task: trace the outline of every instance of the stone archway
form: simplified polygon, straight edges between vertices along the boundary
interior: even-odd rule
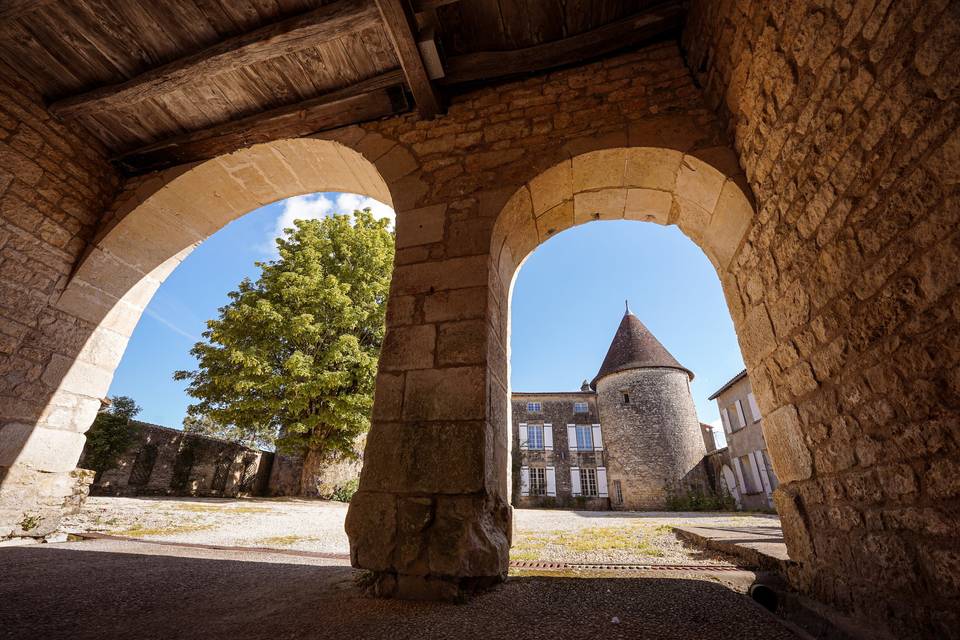
[[[527,182],[510,197],[499,216],[493,230],[490,251],[491,278],[490,293],[495,302],[496,314],[489,330],[488,340],[503,357],[488,363],[492,401],[504,405],[506,438],[511,432],[509,373],[510,335],[510,307],[514,284],[521,265],[538,246],[560,232],[577,225],[604,220],[636,220],[676,226],[706,254],[716,270],[728,302],[738,294],[729,290],[733,283],[726,275],[753,221],[754,211],[749,190],[732,150],[724,147],[711,147],[691,154],[660,147],[627,147],[588,152],[558,163]]]
[[[56,526],[62,501],[73,489],[72,473],[85,443],[84,432],[90,427],[140,316],[159,286],[197,245],[231,221],[269,203],[307,193],[335,191],[357,193],[394,205],[392,193],[376,165],[359,152],[331,140],[300,138],[255,145],[209,161],[156,174],[130,184],[105,217],[96,238],[78,262],[55,306],[56,312],[73,319],[42,375],[49,392],[29,400],[37,419],[5,426],[0,443],[0,465],[6,468],[0,493],[1,519],[15,524],[28,514],[37,525],[23,534],[35,534]],[[375,159],[387,154],[393,143],[377,135]],[[387,158],[384,168],[397,178],[396,158]],[[407,174],[414,167],[406,162]]]
[[[486,256],[430,261],[398,269],[394,275],[386,339],[380,363],[373,427],[369,435],[359,491],[352,500],[347,521],[353,564],[375,572],[374,590],[379,594],[418,598],[453,598],[463,589],[502,579],[506,574],[511,533],[508,364],[510,290],[520,264],[541,242],[569,227],[594,220],[631,219],[676,224],[707,253],[722,280],[750,226],[754,211],[733,151],[721,146],[688,153],[662,147],[619,147],[575,155],[539,173],[512,191],[495,214]]]

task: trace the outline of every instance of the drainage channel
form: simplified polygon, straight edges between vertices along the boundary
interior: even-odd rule
[[[720,571],[724,572],[749,570],[745,567],[730,565],[633,564],[625,563],[576,563],[541,561],[526,561],[512,560],[509,566],[515,569],[558,570],[640,571]],[[232,546],[151,540],[147,540],[100,533],[87,532],[80,534],[73,534],[78,538],[90,540],[115,540],[157,545],[215,550],[257,552],[306,557],[311,557],[338,560],[350,560],[349,554],[330,552],[318,552],[302,550],[255,547]]]
[[[616,563],[576,563],[529,561],[511,561],[509,567],[519,569],[562,570],[599,570],[622,571],[740,571],[749,570],[744,567],[732,565],[695,565],[665,564],[638,564]]]

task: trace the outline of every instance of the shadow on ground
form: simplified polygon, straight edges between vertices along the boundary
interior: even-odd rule
[[[780,623],[745,597],[717,583],[697,579],[519,577],[462,605],[375,600],[359,594],[351,568],[268,554],[182,550],[135,543],[101,540],[87,542],[0,549],[0,637],[21,639],[177,639],[242,637],[246,640],[301,638],[438,638],[624,638],[795,638]]]

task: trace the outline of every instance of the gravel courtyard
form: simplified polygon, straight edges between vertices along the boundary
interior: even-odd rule
[[[301,499],[216,499],[91,497],[82,512],[65,521],[63,530],[69,533],[94,532],[146,540],[234,547],[252,547],[346,554],[350,551],[343,524],[348,506],[343,503]],[[515,528],[511,560],[585,563],[704,564],[727,563],[728,559],[682,544],[672,532],[671,525],[715,526],[779,526],[777,516],[764,514],[655,512],[633,513],[516,509]]]

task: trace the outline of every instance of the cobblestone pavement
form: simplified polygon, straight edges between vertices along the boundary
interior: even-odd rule
[[[281,640],[297,638],[405,639],[447,639],[522,640],[540,638],[666,639],[757,638],[776,640],[796,638],[779,621],[740,592],[753,575],[743,571],[713,579],[695,573],[571,579],[564,575],[521,576],[461,604],[375,600],[362,595],[355,582],[358,573],[339,561],[252,550],[210,550],[122,540],[87,541],[0,548],[0,640],[127,640],[232,638]]]
[[[300,499],[212,499],[95,497],[88,500],[81,514],[68,519],[63,527],[70,533],[98,532],[147,540],[227,546],[258,547],[347,554],[349,549],[343,526],[347,505],[342,503]],[[776,526],[779,522],[776,516],[761,514],[720,513],[631,513],[517,509],[515,513],[515,533],[511,558],[515,560],[589,563],[708,564],[728,561],[721,556],[686,546],[670,530],[673,525],[711,526],[715,527]]]

